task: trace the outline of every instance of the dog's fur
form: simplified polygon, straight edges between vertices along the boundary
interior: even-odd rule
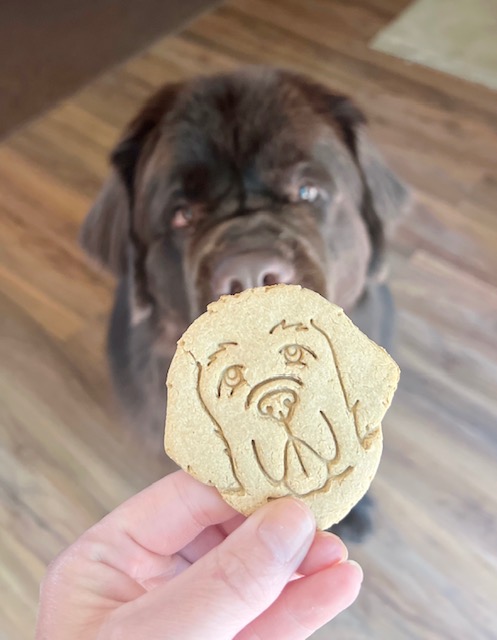
[[[362,112],[349,100],[293,72],[263,68],[248,68],[236,72],[163,87],[147,103],[128,127],[112,155],[113,170],[83,226],[81,240],[86,251],[117,277],[118,285],[109,331],[108,347],[114,381],[123,405],[137,425],[151,427],[157,435],[162,432],[165,412],[164,381],[176,341],[188,324],[218,295],[213,284],[217,266],[242,255],[275,256],[293,268],[292,281],[314,289],[352,314],[369,299],[383,274],[384,240],[389,227],[407,205],[407,190],[382,161],[368,137]],[[319,195],[314,202],[300,198],[309,184]]]

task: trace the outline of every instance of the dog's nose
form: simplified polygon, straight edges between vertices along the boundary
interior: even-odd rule
[[[288,420],[297,402],[298,398],[297,393],[291,389],[281,389],[279,390],[271,391],[263,395],[257,405],[259,412],[264,416],[268,416],[282,422]]]
[[[252,252],[224,258],[213,271],[212,284],[213,292],[216,297],[227,294],[234,294],[250,288],[278,284],[290,284],[294,281],[295,275],[294,267],[283,258],[263,252]]]

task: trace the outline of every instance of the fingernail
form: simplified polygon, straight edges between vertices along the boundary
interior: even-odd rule
[[[263,518],[258,528],[258,534],[261,540],[278,562],[285,564],[297,559],[304,557],[312,542],[316,530],[315,521],[310,511],[301,503],[296,500],[285,498],[274,502],[265,508]]]
[[[363,581],[364,575],[362,568],[356,561],[352,560],[347,560],[346,563],[356,568],[356,569],[360,575],[361,582]]]

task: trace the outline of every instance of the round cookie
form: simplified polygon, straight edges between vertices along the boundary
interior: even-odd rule
[[[382,450],[381,421],[392,400],[399,378],[399,368],[390,356],[355,327],[342,310],[314,292],[294,285],[278,285],[244,291],[238,295],[222,297],[191,325],[180,340],[168,374],[168,401],[165,434],[165,450],[182,468],[201,481],[215,486],[227,502],[246,516],[273,498],[292,495],[306,502],[315,514],[317,525],[322,530],[340,521],[367,491],[378,467]]]

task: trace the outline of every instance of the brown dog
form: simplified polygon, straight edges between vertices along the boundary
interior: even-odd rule
[[[237,72],[163,87],[148,102],[129,126],[112,155],[113,172],[85,221],[81,241],[87,252],[115,274],[119,281],[107,344],[117,393],[134,422],[153,428],[159,443],[165,415],[164,382],[177,339],[190,322],[222,294],[274,283],[297,283],[318,292],[344,308],[374,340],[385,343],[388,334],[383,319],[390,316],[388,290],[379,284],[386,229],[407,205],[407,191],[382,161],[367,137],[364,116],[350,100],[289,71],[249,67]]]

